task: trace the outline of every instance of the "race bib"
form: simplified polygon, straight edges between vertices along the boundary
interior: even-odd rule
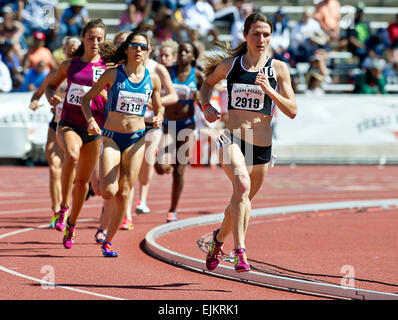
[[[103,67],[93,67],[93,82],[97,82],[100,77],[105,71],[106,70],[101,68]]]
[[[147,90],[145,94],[144,93],[140,93],[125,91],[120,90],[119,93],[116,107],[116,111],[129,114],[139,115],[143,115],[144,108],[152,94],[152,90]]]
[[[192,90],[190,86],[183,84],[173,84],[179,100],[189,100],[193,99],[192,94]]]
[[[231,104],[235,109],[239,109],[251,111],[258,111],[264,109],[264,93],[259,85],[248,84],[234,83],[231,92]]]
[[[79,85],[74,83],[71,83],[67,95],[67,103],[72,105],[81,106],[81,102],[83,97],[91,88],[90,86]]]

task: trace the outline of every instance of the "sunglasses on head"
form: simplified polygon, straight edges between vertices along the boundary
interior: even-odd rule
[[[148,46],[149,45],[135,42],[130,42],[129,45],[130,46],[137,48],[139,47],[140,49],[145,51],[148,50]]]

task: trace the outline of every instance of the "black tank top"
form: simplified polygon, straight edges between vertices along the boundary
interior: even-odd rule
[[[238,56],[234,60],[230,71],[227,76],[228,108],[228,110],[243,110],[261,113],[272,116],[274,112],[274,103],[268,95],[264,94],[260,86],[254,84],[258,71],[249,71],[244,68],[242,62],[243,56]],[[262,68],[269,81],[270,84],[276,91],[278,86],[274,70],[272,65],[273,58],[268,58],[265,64]]]

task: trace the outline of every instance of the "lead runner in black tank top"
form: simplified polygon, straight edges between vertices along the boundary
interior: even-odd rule
[[[235,271],[240,272],[251,271],[247,260],[245,244],[245,238],[251,210],[251,201],[262,185],[267,171],[272,138],[271,120],[275,106],[286,115],[291,118],[296,117],[297,109],[294,93],[291,84],[288,66],[284,62],[268,57],[268,49],[273,28],[271,20],[261,13],[253,13],[247,17],[244,24],[243,33],[245,40],[242,44],[232,50],[228,48],[222,48],[227,55],[210,58],[209,62],[204,71],[206,78],[201,88],[201,94],[202,110],[207,121],[212,122],[220,119],[221,113],[210,104],[213,87],[223,79],[227,78],[228,100],[228,117],[225,133],[220,136],[219,143],[219,160],[233,187],[233,191],[229,204],[225,210],[223,222],[213,233],[213,240],[206,258],[206,268],[213,271],[219,263],[224,241],[229,233],[233,233],[235,262]],[[253,157],[249,156],[249,161],[244,161],[248,145],[252,150]]]

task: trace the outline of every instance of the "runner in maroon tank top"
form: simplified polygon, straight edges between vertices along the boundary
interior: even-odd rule
[[[87,23],[82,32],[82,43],[75,55],[74,59],[63,62],[46,90],[46,96],[51,104],[60,99],[55,93],[55,89],[66,77],[68,84],[64,104],[57,131],[57,140],[64,153],[64,160],[61,177],[62,185],[62,194],[61,207],[54,227],[59,231],[65,231],[63,242],[65,248],[71,248],[74,242],[75,224],[84,202],[88,191],[90,178],[99,156],[101,144],[101,135],[88,135],[87,130],[87,123],[81,109],[81,99],[91,88],[105,70],[106,66],[101,56],[101,49],[105,39],[106,28],[101,19],[95,19]],[[101,96],[97,96],[92,99],[91,104],[92,113],[99,125],[103,126],[105,113],[105,99]],[[72,204],[71,209],[69,202],[72,196]]]

